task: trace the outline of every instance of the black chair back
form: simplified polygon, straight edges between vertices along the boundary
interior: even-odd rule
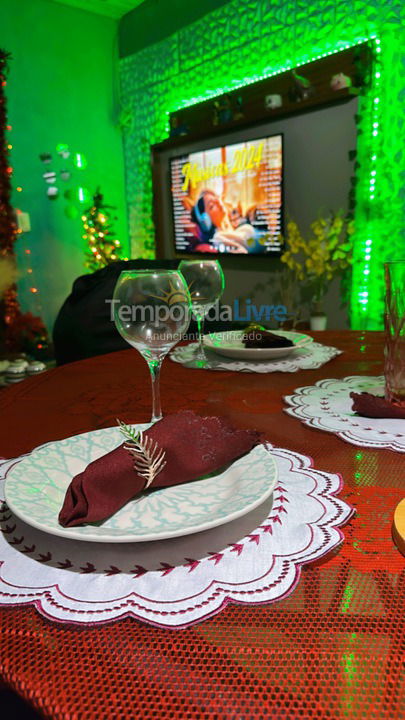
[[[117,261],[91,274],[87,274],[77,278],[73,284],[72,291],[61,308],[56,319],[53,331],[53,337],[55,356],[58,365],[81,359],[128,348],[128,345],[119,334],[110,318],[110,303],[105,301],[112,298],[117,279],[123,270],[142,269],[176,269],[180,261],[173,259],[157,260],[136,259],[127,261]]]

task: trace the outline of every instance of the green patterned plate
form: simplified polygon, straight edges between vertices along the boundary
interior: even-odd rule
[[[87,464],[118,446],[122,441],[122,436],[116,427],[91,432],[47,444],[36,449],[12,468],[8,474],[5,487],[6,502],[15,515],[30,525],[51,534],[74,539],[98,542],[138,542],[163,539],[195,533],[229,522],[251,511],[267,499],[272,492],[277,480],[277,465],[269,451],[262,445],[257,446],[247,455],[237,460],[222,473],[190,483],[154,491],[138,499],[129,502],[112,517],[103,523],[63,529],[58,522],[58,515],[70,480],[85,468]],[[138,425],[138,429],[145,429],[148,425]]]

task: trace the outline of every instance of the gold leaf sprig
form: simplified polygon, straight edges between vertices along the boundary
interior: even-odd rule
[[[137,473],[146,480],[145,490],[151,485],[153,481],[166,465],[165,452],[151,437],[145,437],[142,431],[137,432],[124,423],[117,419],[120,431],[129,442],[129,444],[123,446],[134,456],[134,467]]]

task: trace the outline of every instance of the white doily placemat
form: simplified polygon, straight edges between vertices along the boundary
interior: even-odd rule
[[[281,372],[295,372],[302,369],[317,369],[333,358],[342,353],[339,349],[314,342],[305,347],[297,349],[285,358],[262,361],[237,360],[223,357],[205,348],[204,350],[208,363],[203,369],[260,373]],[[197,343],[191,343],[184,346],[178,346],[168,355],[174,362],[178,362],[186,367],[195,368],[195,355],[197,348]]]
[[[193,624],[217,613],[230,602],[255,604],[277,601],[291,593],[299,580],[301,566],[326,554],[343,540],[339,527],[352,515],[352,508],[336,496],[342,485],[340,475],[314,470],[311,458],[283,449],[267,446],[278,465],[278,480],[273,495],[263,504],[245,516],[220,527],[182,538],[135,544],[97,544],[51,536],[24,523],[14,516],[3,502],[0,509],[0,605],[34,605],[38,611],[52,620],[84,624],[102,623],[128,616],[163,627],[178,628]],[[4,476],[19,459],[1,462],[0,497],[4,499]]]
[[[324,379],[311,386],[297,388],[293,395],[285,396],[285,400],[291,407],[284,409],[287,413],[302,420],[308,426],[335,433],[344,440],[358,446],[377,448],[385,448],[405,453],[405,420],[384,418],[380,419],[361,417],[352,410],[352,400],[349,392],[368,392],[372,394],[384,396],[384,377],[350,376],[343,379]]]

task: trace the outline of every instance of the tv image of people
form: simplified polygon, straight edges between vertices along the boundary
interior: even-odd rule
[[[282,199],[281,185],[282,179],[282,135],[277,135],[268,138],[229,145],[181,156],[171,161],[171,182],[174,224],[175,247],[178,252],[195,253],[261,254],[280,251]]]

